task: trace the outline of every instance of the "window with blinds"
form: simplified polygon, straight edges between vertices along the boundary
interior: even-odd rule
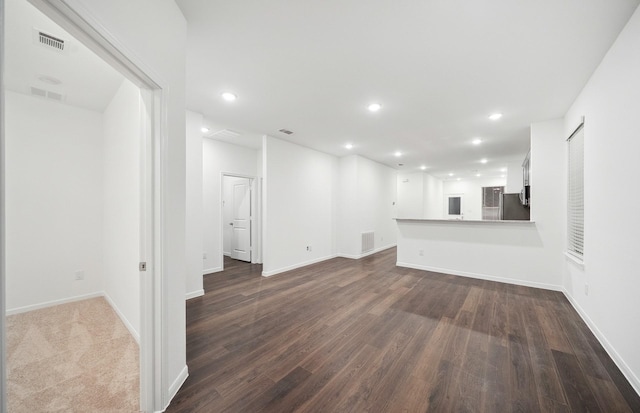
[[[583,256],[584,236],[584,141],[583,124],[581,124],[575,132],[568,138],[568,201],[567,205],[568,223],[568,227],[567,252],[582,261]]]

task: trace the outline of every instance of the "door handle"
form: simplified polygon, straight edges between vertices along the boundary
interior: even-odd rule
[[[233,226],[234,225],[233,222],[230,222],[229,225]]]

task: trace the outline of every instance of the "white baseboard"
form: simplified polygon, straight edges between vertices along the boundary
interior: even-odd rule
[[[476,273],[467,272],[451,269],[433,267],[416,264],[400,262],[396,262],[397,266],[446,274],[462,276],[470,278],[480,279],[511,284],[557,291],[562,291],[562,286],[558,285],[534,282],[489,275]]]
[[[169,388],[169,398],[166,405],[162,411],[157,413],[163,412],[168,408],[170,404],[173,399],[188,377],[189,376],[188,371],[188,367],[186,364],[178,376],[174,381]]]
[[[193,291],[186,294],[186,300],[187,300],[198,297],[203,296],[205,293],[204,289],[200,289],[200,290]]]
[[[140,337],[138,332],[137,332],[129,321],[120,310],[118,307],[108,294],[105,292],[103,295],[109,304],[119,317],[132,336],[136,342],[140,345]]]
[[[6,314],[7,316],[31,311],[45,308],[77,301],[104,296],[104,292],[96,292],[62,299],[49,301],[45,302],[6,310]]]
[[[336,254],[331,255],[315,259],[292,265],[269,271],[263,271],[261,276],[268,277],[277,274],[293,270],[299,268],[307,266],[313,264],[331,259],[337,256]]]
[[[587,314],[584,310],[565,288],[562,288],[562,292],[598,340],[608,354],[629,382],[639,396],[640,394],[640,380],[623,359]]]
[[[207,275],[209,274],[223,271],[223,268],[221,267],[214,267],[216,268],[212,268],[203,270],[203,275]]]
[[[397,244],[391,244],[389,245],[383,246],[375,249],[369,252],[357,255],[350,254],[346,254],[338,253],[337,256],[339,257],[353,259],[358,259],[377,253],[397,246]]]

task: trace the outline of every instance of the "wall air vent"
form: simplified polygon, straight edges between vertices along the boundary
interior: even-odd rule
[[[361,251],[362,253],[366,253],[374,250],[375,239],[375,235],[373,231],[368,231],[370,232],[365,232],[361,233]]]
[[[292,135],[293,133],[292,131],[285,129],[280,129],[279,132],[289,135]]]
[[[65,40],[39,30],[40,29],[33,28],[33,39],[34,43],[49,50],[57,51],[61,53],[65,52],[66,41]]]
[[[65,95],[57,92],[54,92],[43,89],[36,87],[31,87],[31,93],[32,95],[51,100],[62,102],[65,100]]]

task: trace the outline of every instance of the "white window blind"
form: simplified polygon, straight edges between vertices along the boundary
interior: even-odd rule
[[[581,124],[568,140],[568,151],[569,155],[568,166],[568,227],[567,252],[572,255],[580,259],[583,259],[584,233],[584,139],[583,124]]]

